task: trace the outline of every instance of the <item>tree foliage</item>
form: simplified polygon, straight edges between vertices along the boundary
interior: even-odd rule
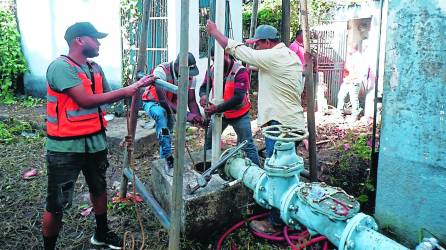
[[[27,71],[27,65],[21,49],[20,38],[20,34],[18,31],[14,13],[9,9],[1,9],[0,12],[0,102],[6,103],[10,103],[14,102],[13,91],[16,87],[16,81],[19,75],[20,75]]]
[[[281,10],[282,0],[264,0],[259,4],[257,24],[259,25],[264,24],[268,24],[274,26],[280,31],[281,29]],[[328,18],[327,16],[329,12],[335,5],[332,1],[326,0],[309,0],[310,15],[309,17],[311,25],[316,25]],[[299,10],[299,0],[290,0],[291,11],[290,22],[290,37],[293,38],[296,31],[300,29]],[[252,2],[245,4],[242,18],[243,22],[243,36],[248,38],[249,34],[250,22],[252,14]]]
[[[137,37],[138,25],[143,17],[138,5],[140,1],[136,0],[121,0],[121,14],[122,56],[122,82],[124,86],[129,85],[132,80],[134,71],[134,62],[136,62],[136,56],[134,51],[137,45]]]

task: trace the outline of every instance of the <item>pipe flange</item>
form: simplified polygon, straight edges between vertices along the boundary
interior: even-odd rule
[[[258,182],[256,184],[256,188],[255,186],[253,198],[258,202],[258,204],[265,208],[270,209],[271,207],[271,205],[267,202],[266,195],[266,189],[267,179],[268,179],[266,174],[262,174],[259,178]]]
[[[289,188],[287,193],[283,195],[283,202],[281,202],[280,213],[281,219],[291,228],[295,229],[299,229],[300,227],[298,221],[292,218],[296,216],[299,210],[299,204],[300,204],[298,195],[296,194],[295,190],[299,184],[295,184]]]
[[[378,226],[374,219],[370,216],[362,213],[359,213],[347,221],[347,225],[342,233],[339,244],[339,250],[343,250],[354,249],[354,242],[350,240],[354,234],[354,233],[359,231],[362,229],[369,228],[375,231],[378,230]]]

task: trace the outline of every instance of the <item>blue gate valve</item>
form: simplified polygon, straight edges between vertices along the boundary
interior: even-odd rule
[[[226,175],[241,181],[249,188],[254,191],[254,198],[260,206],[268,209],[275,208],[279,209],[281,219],[291,228],[298,229],[300,225],[304,225],[312,235],[320,234],[325,236],[340,250],[366,250],[370,249],[402,250],[407,248],[377,232],[378,226],[372,217],[359,212],[359,204],[354,197],[349,195],[339,187],[332,187],[324,183],[315,182],[311,183],[300,182],[300,172],[304,170],[304,163],[302,158],[295,153],[295,142],[304,140],[308,134],[304,131],[292,126],[275,125],[264,128],[262,132],[268,138],[275,140],[273,155],[265,160],[264,170],[250,161],[246,161],[242,154],[235,155],[227,161],[224,169]]]

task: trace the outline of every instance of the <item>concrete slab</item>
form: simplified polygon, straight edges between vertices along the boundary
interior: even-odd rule
[[[135,149],[134,151],[136,155],[144,153],[144,149],[153,146],[154,143],[157,143],[155,131],[154,127],[155,123],[153,120],[138,119],[137,122],[134,145]],[[112,120],[108,121],[107,132],[107,137],[108,143],[110,148],[120,149],[119,145],[124,138],[127,134],[127,121],[126,117],[114,117]]]
[[[200,174],[192,168],[192,161],[186,153],[185,162],[185,169],[183,183],[184,192],[183,196],[182,221],[182,230],[188,238],[198,239],[202,236],[211,234],[217,228],[227,228],[241,220],[243,215],[247,213],[255,204],[252,197],[252,192],[238,183],[230,187],[227,181],[224,180],[216,173],[205,188],[201,188],[191,195],[186,192],[187,185],[196,186],[196,178]],[[172,183],[173,179],[165,174],[164,167],[164,160],[159,160],[151,163],[151,178],[149,184],[154,196],[169,216],[171,209]],[[203,152],[192,152],[191,155],[195,163],[202,162]],[[210,154],[207,159],[211,159]]]

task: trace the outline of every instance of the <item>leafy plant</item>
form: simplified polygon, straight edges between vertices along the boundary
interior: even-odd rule
[[[311,26],[319,25],[320,24],[327,20],[331,19],[330,14],[330,10],[332,10],[336,5],[335,1],[323,0],[311,0],[309,4],[310,11],[309,14],[309,21]]]
[[[10,9],[1,9],[0,12],[0,80],[0,102],[7,104],[15,103],[13,91],[17,77],[27,71],[27,65],[21,49],[20,40],[20,35],[17,29],[17,26],[14,14]]]
[[[265,0],[259,6],[257,23],[258,25],[267,24],[274,26],[280,31],[281,29],[281,8],[282,0]],[[326,0],[311,0],[309,3],[309,18],[310,26],[314,26],[329,18],[329,13],[336,5],[334,1]],[[300,6],[298,0],[290,0],[290,14],[291,12],[290,21],[290,38],[294,39],[295,32],[302,27],[300,27],[300,17],[299,12]],[[243,37],[249,37],[250,22],[252,14],[252,4],[251,3],[244,5],[244,10],[242,15],[243,31]]]
[[[371,147],[370,147],[367,145],[368,139],[366,135],[360,135],[352,146],[351,149],[352,149],[352,153],[356,155],[358,157],[363,160],[370,160],[371,154]]]
[[[44,104],[44,100],[43,99],[37,98],[30,96],[25,97],[27,98],[22,99],[20,104],[25,107],[36,107],[36,106]]]
[[[137,43],[138,25],[142,18],[142,14],[139,8],[142,7],[138,5],[139,1],[137,0],[121,0],[121,27],[122,53],[122,82],[125,87],[130,84],[132,80],[134,71],[134,64],[136,61],[136,56],[134,50],[135,47],[136,49]]]
[[[282,20],[281,11],[281,0],[266,0],[259,6],[257,24],[258,25],[266,24],[271,25],[278,29],[280,32],[281,28],[281,18]],[[290,4],[291,8],[290,26],[291,28],[290,33],[290,37],[293,38],[295,33],[300,27],[299,17],[298,12],[298,2],[292,0]],[[246,5],[242,14],[243,32],[244,37],[249,37],[250,22],[252,14],[252,8],[250,4]]]
[[[27,122],[11,119],[4,121],[0,122],[0,143],[10,143],[15,141],[16,137],[21,135],[24,133],[35,133],[36,131],[32,128],[31,124]],[[39,137],[39,135],[36,136]]]

